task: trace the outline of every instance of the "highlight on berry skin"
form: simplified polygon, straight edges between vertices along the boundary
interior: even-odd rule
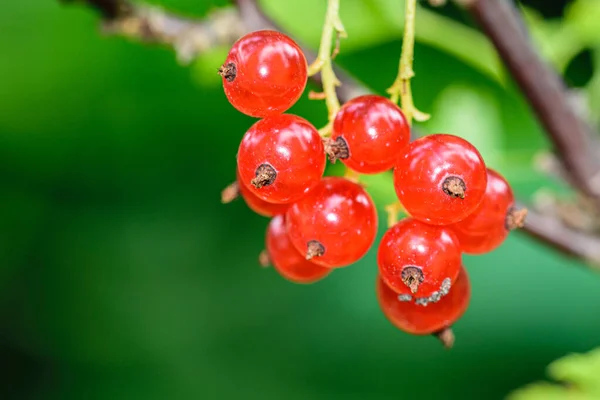
[[[469,277],[465,268],[461,267],[457,278],[452,288],[442,301],[430,304],[425,307],[400,295],[390,288],[381,276],[377,277],[376,292],[380,308],[387,319],[398,329],[412,335],[436,335],[447,349],[454,345],[454,337],[451,328],[462,316],[466,311],[470,302],[471,292]]]
[[[297,102],[306,87],[307,79],[307,61],[300,47],[288,36],[279,32],[268,30],[262,30],[247,34],[241,38],[234,44],[219,71],[222,78],[225,94],[230,103],[239,111],[250,116],[260,118],[281,114],[286,111]]]

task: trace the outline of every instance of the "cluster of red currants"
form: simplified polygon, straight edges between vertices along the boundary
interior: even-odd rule
[[[374,202],[360,183],[341,177],[323,177],[327,158],[334,163],[338,159],[357,174],[377,174],[393,169],[394,186],[400,203],[409,216],[394,225],[384,234],[378,249],[379,278],[377,284],[378,299],[385,316],[401,330],[418,335],[433,334],[446,335],[450,326],[466,311],[470,296],[470,283],[461,259],[463,253],[482,254],[493,250],[503,242],[510,230],[522,225],[526,212],[515,209],[513,193],[507,181],[498,173],[487,168],[477,149],[462,138],[446,134],[433,134],[411,141],[409,125],[401,109],[387,98],[375,95],[360,96],[344,104],[334,118],[330,137],[323,138],[312,124],[298,116],[284,113],[302,96],[307,82],[307,60],[298,45],[286,35],[272,31],[258,31],[246,35],[234,44],[220,72],[227,98],[236,109],[249,116],[260,118],[243,136],[237,156],[237,181],[224,192],[224,202],[240,195],[252,210],[271,219],[266,235],[266,253],[262,256],[285,278],[296,283],[311,283],[322,279],[334,269],[354,264],[369,251],[376,238],[378,218]]]

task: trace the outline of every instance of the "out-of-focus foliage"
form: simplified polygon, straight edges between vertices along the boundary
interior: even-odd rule
[[[504,75],[497,57],[491,45],[480,32],[425,8],[419,7],[416,22],[416,37],[420,42],[441,50],[466,63],[494,79],[502,80]],[[403,33],[404,13],[404,3],[393,0],[367,0],[363,1],[347,1],[340,10],[341,17],[348,32],[360,32],[360,35],[350,35],[343,43],[344,49],[351,51],[365,50],[377,45],[401,38]],[[320,31],[324,18],[315,18],[315,15],[324,15],[326,2],[318,0],[289,1],[267,0],[262,2],[266,10],[299,38],[316,48],[320,39]]]
[[[0,363],[6,373],[0,376],[1,399],[283,399],[500,399],[515,388],[543,378],[544,366],[566,353],[587,351],[599,345],[600,322],[592,305],[600,303],[600,278],[580,264],[516,232],[492,255],[464,258],[473,284],[472,306],[455,328],[458,343],[448,353],[432,338],[411,337],[396,331],[381,314],[374,295],[376,248],[357,264],[338,271],[314,286],[296,286],[257,266],[267,220],[252,214],[241,201],[225,206],[219,203],[219,191],[235,177],[235,155],[240,138],[254,120],[240,115],[227,103],[216,75],[224,49],[202,56],[190,67],[178,66],[172,51],[100,35],[97,16],[85,7],[65,7],[54,1],[0,1],[0,191]],[[544,186],[558,191],[564,188],[532,169],[532,156],[549,146],[540,127],[495,57],[491,47],[466,17],[449,6],[439,11],[420,9],[413,86],[417,106],[434,116],[420,127],[423,132],[444,131],[466,136],[480,147],[489,164],[507,176],[524,200]],[[384,93],[397,74],[403,2],[342,0],[342,15],[349,34],[336,61],[379,93]],[[298,38],[316,47],[323,18],[324,2],[313,0],[266,0],[266,9]],[[226,1],[154,0],[158,4],[197,18]],[[394,197],[389,174],[368,178],[367,187],[381,208]],[[291,111],[321,126],[326,114],[324,104],[303,98]],[[594,72],[565,57],[565,71],[576,78]],[[591,15],[595,1],[577,1],[567,15]],[[586,100],[598,101],[599,73],[582,90]],[[577,33],[572,46],[589,45],[597,59],[597,46]],[[568,18],[533,23],[566,26]]]
[[[587,354],[575,354],[567,356],[556,361],[549,365],[548,370],[548,376],[563,384],[538,383],[532,384],[527,387],[514,392],[509,398],[509,400],[558,400],[566,399],[580,400],[592,400],[600,398],[600,381],[598,378],[600,375],[600,349],[597,349]]]

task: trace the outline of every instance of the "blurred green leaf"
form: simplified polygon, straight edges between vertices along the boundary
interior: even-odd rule
[[[432,112],[433,118],[425,124],[426,128],[430,132],[455,134],[464,138],[476,146],[486,161],[493,165],[499,164],[503,155],[503,126],[499,111],[499,105],[497,99],[488,91],[482,88],[476,88],[462,84],[454,84],[442,90],[436,100]]]
[[[596,398],[600,397],[600,348],[585,354],[574,354],[567,356],[552,363],[549,367],[549,375],[559,381],[567,383],[596,396]]]
[[[528,386],[523,389],[518,390],[508,397],[508,400],[594,400],[597,398],[586,394],[578,393],[565,387],[560,386],[547,383],[536,383]]]
[[[597,22],[600,21],[600,2],[596,0],[576,0],[570,4],[565,13],[564,19],[564,23],[577,34],[580,40],[587,46],[591,47],[600,44],[600,24]]]
[[[508,399],[513,400],[591,400],[600,398],[600,348],[585,354],[572,354],[558,360],[549,365],[548,370],[548,374],[554,379],[564,384],[564,385],[545,383],[536,383],[514,392]]]

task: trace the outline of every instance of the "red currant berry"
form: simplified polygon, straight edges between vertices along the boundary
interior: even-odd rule
[[[307,63],[303,52],[293,40],[284,34],[274,31],[263,30],[250,33],[238,40],[231,49],[225,62],[219,71],[223,79],[224,91],[230,103],[238,110],[247,115],[260,118],[283,113],[296,103],[304,91],[307,81]]]
[[[295,201],[302,197],[312,188],[317,185],[324,172],[326,162],[322,140],[314,126],[304,119],[294,115],[284,114],[261,119],[253,125],[244,136],[240,145],[237,157],[238,170],[241,183],[247,186],[251,192],[264,201],[276,203],[287,203]]]
[[[408,213],[415,218],[434,225],[443,225],[455,223],[465,218],[475,210],[482,200],[486,189],[487,177],[485,164],[480,154],[474,146],[460,137],[444,134],[434,134],[417,139],[406,147],[394,170],[394,185],[398,198]]]
[[[514,229],[523,225],[527,211],[514,209],[514,194],[508,182],[499,173],[487,168],[487,187],[483,200],[476,210],[465,219],[455,224],[450,226],[458,237],[462,251],[471,254],[483,254],[491,251],[498,247],[507,237],[509,230]]]
[[[398,106],[385,97],[374,95],[365,95],[353,99],[342,106],[334,120],[332,137],[327,141],[326,150],[332,163],[339,158],[348,167],[355,171],[368,174],[383,172],[392,168],[396,162],[402,149],[409,144],[410,136],[410,128],[404,115]]]
[[[424,307],[413,302],[405,301],[399,295],[389,288],[380,276],[377,280],[377,296],[380,307],[388,320],[399,329],[407,333],[415,335],[427,335],[432,334],[445,335],[440,337],[448,347],[452,347],[453,336],[449,328],[459,320],[467,309],[470,301],[471,293],[470,281],[466,270],[461,268],[460,273],[450,292],[443,300]],[[448,332],[452,336],[448,338]]]
[[[378,249],[378,264],[381,277],[395,292],[422,304],[437,301],[447,293],[459,273],[461,265],[461,254],[458,240],[452,230],[445,227],[429,225],[411,218],[407,218],[392,226],[383,236]]]
[[[287,211],[289,204],[286,203],[282,204],[274,203],[270,203],[263,200],[258,197],[245,185],[240,183],[239,173],[238,172],[237,183],[239,193],[244,200],[248,207],[256,213],[262,216],[268,217],[272,217],[276,215],[283,214]]]
[[[287,226],[291,241],[300,252],[317,264],[327,267],[341,267],[349,265],[357,261],[365,255],[373,243],[377,232],[377,214],[373,201],[364,189],[358,184],[343,178],[335,177],[326,177],[304,198],[291,205],[287,212]]]
[[[297,283],[313,283],[327,276],[332,270],[328,268],[321,267],[306,259],[292,244],[288,235],[284,215],[278,215],[271,220],[268,227],[266,237],[266,244],[269,261],[282,277],[290,281]]]

